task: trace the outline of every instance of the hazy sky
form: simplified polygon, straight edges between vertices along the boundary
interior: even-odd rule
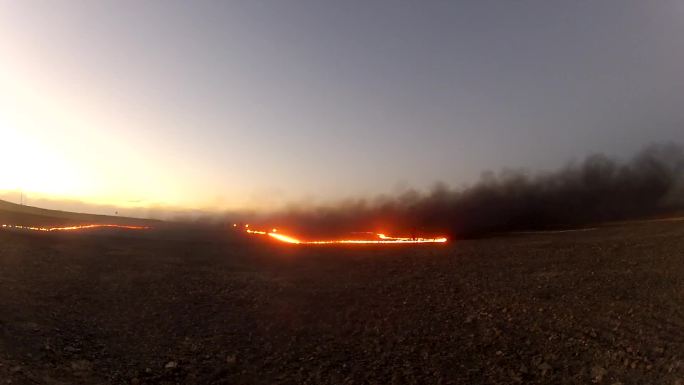
[[[623,157],[652,141],[684,141],[684,0],[460,1],[182,1],[0,1],[0,190],[20,189],[49,196],[125,206],[165,205],[213,208],[268,207],[290,201],[327,201],[352,196],[393,192],[403,187],[429,188],[436,180],[458,185],[476,181],[482,170],[504,168],[551,169],[595,151]]]

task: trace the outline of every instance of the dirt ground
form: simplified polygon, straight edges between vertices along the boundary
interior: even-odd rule
[[[604,227],[588,231],[539,234],[520,234],[434,246],[309,247],[230,240],[156,239],[152,236],[138,238],[115,233],[52,234],[0,231],[0,384],[493,384],[527,383],[684,384],[684,222],[657,222]]]

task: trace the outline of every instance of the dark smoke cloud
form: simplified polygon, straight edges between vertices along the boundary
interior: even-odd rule
[[[285,212],[263,219],[270,224],[281,225],[300,234],[339,234],[357,231],[382,229],[386,231],[409,232],[417,235],[440,232],[459,238],[483,236],[501,232],[568,228],[609,221],[642,218],[668,214],[684,209],[684,149],[676,144],[650,145],[628,161],[619,161],[603,155],[593,155],[578,163],[571,163],[560,170],[532,175],[522,171],[506,171],[498,174],[486,173],[478,183],[463,189],[453,189],[441,183],[428,193],[410,191],[395,197],[348,201],[335,206],[312,208],[293,207]]]

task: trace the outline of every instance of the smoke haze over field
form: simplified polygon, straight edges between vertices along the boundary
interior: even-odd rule
[[[354,231],[395,231],[419,234],[430,232],[443,232],[453,237],[475,237],[497,232],[552,229],[578,226],[612,220],[634,219],[670,213],[684,209],[684,151],[682,146],[674,144],[650,145],[628,161],[619,161],[600,154],[590,156],[578,163],[572,163],[558,170],[532,175],[522,171],[504,171],[498,174],[485,173],[479,182],[467,188],[455,189],[441,184],[425,195],[413,190],[392,198],[382,197],[371,201],[363,199],[348,201],[339,205],[314,208],[294,207],[285,212],[263,218],[264,223],[279,225],[302,234],[341,234]]]
[[[305,238],[321,236],[332,237],[343,236],[353,232],[373,231],[394,234],[424,236],[439,234],[457,238],[474,237],[500,232],[570,228],[607,221],[643,218],[676,213],[684,211],[684,149],[680,144],[669,143],[648,146],[628,160],[620,160],[599,154],[589,156],[578,162],[572,162],[555,171],[531,172],[516,170],[505,170],[498,173],[484,172],[479,182],[457,189],[440,182],[429,192],[409,190],[390,196],[350,199],[334,204],[292,204],[285,209],[275,211],[243,210],[221,213],[209,210],[204,211],[167,207],[131,207],[99,206],[73,200],[48,200],[27,195],[23,200],[32,206],[57,208],[62,210],[134,217],[163,219],[214,226],[223,223],[244,222],[266,227],[276,227]],[[19,191],[4,193],[0,198],[19,203]]]

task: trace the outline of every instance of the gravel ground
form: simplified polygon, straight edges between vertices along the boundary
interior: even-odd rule
[[[116,233],[46,234],[0,231],[0,384],[499,384],[526,383],[684,384],[684,221],[623,224],[577,232],[514,235],[433,246],[303,247],[236,240],[208,241],[124,237]]]

